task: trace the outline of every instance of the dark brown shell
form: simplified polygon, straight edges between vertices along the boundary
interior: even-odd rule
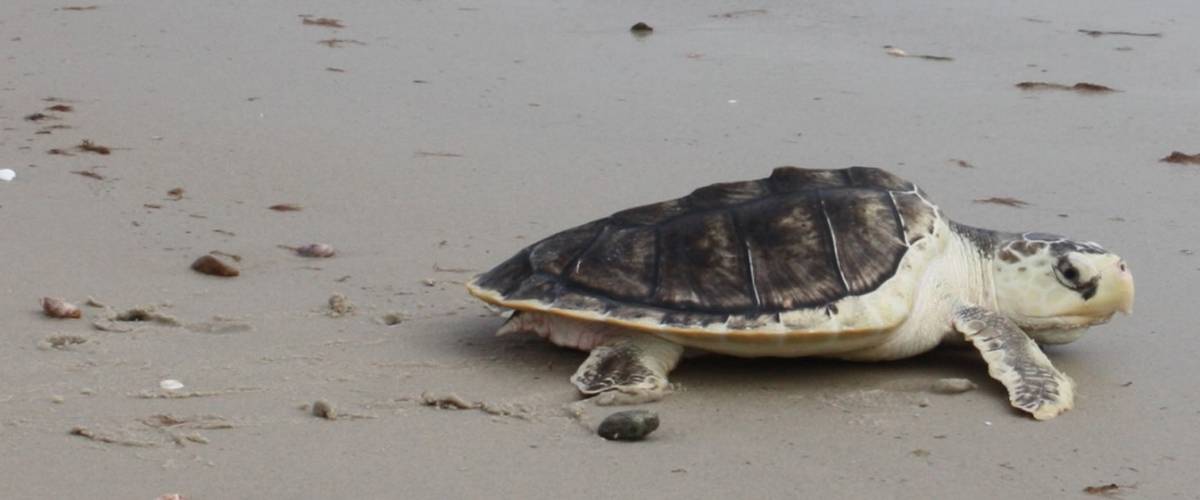
[[[908,247],[931,232],[938,211],[913,184],[880,169],[861,167],[824,171],[780,166],[766,179],[710,185],[682,198],[630,209],[559,233],[533,244],[473,281],[471,287],[508,302],[535,301],[557,309],[589,311],[626,319],[649,315],[673,325],[693,325],[807,308],[827,307],[845,297],[870,293],[894,275]]]

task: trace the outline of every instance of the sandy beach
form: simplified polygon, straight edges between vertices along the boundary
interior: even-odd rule
[[[1200,154],[1200,8],[1194,1],[1006,2],[983,6],[947,1],[752,2],[347,2],[117,1],[98,4],[8,0],[0,3],[0,167],[15,174],[0,190],[0,498],[151,499],[176,492],[188,499],[287,498],[921,498],[1200,498],[1194,475],[1200,462],[1195,280],[1200,279],[1200,165],[1161,162],[1171,153]],[[614,443],[595,436],[595,424],[614,409],[582,404],[568,378],[586,356],[527,336],[494,337],[503,319],[467,294],[462,283],[544,236],[632,206],[678,197],[709,183],[765,177],[778,165],[881,167],[918,183],[954,220],[987,228],[1051,232],[1099,242],[1126,258],[1138,282],[1137,310],[1046,354],[1078,383],[1076,409],[1043,423],[1014,410],[976,351],[947,349],[892,363],[710,357],[689,360],[671,375],[679,391],[644,408],[658,412],[663,425],[643,443]],[[232,279],[201,275],[188,267],[214,250],[241,271]],[[59,297],[82,308],[81,319],[48,319],[38,304],[41,297]],[[934,394],[929,384],[946,377],[969,378],[979,389],[956,395]],[[329,243],[333,258],[302,258],[293,248]],[[473,408],[457,410],[423,404],[453,394]],[[313,416],[316,401],[331,403],[338,419]],[[1018,88],[1020,81],[1059,84],[1067,88]],[[640,21],[654,33],[636,37],[628,28]],[[1108,87],[1112,92],[1078,91],[1079,82]],[[336,294],[350,305],[331,309]]]

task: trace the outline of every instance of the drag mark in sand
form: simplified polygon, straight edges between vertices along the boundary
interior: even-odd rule
[[[414,158],[461,158],[465,156],[457,153],[432,151],[423,151],[419,150],[414,153]]]
[[[104,176],[98,173],[93,170],[79,170],[70,172],[74,174],[90,178],[97,180],[105,180]]]
[[[1097,37],[1109,35],[1119,36],[1150,37],[1161,38],[1163,34],[1159,32],[1149,33],[1144,33],[1124,31],[1104,31],[1100,30],[1078,29],[1077,31],[1092,37]]]
[[[713,14],[708,17],[713,18],[718,18],[730,19],[746,17],[765,15],[769,12],[765,9],[745,9],[743,10],[738,10],[717,14]]]
[[[1078,82],[1071,86],[1055,83],[1026,81],[1015,84],[1018,89],[1029,91],[1048,90],[1061,90],[1072,91],[1084,94],[1094,94],[1118,92],[1120,91],[1107,86],[1085,82]]]
[[[510,407],[482,401],[468,401],[453,393],[442,394],[438,393],[423,392],[419,401],[422,405],[440,409],[459,410],[478,410],[491,415],[512,417],[523,420],[529,420],[528,410],[516,407]]]
[[[954,59],[950,57],[925,54],[910,54],[899,48],[889,45],[884,45],[883,47],[886,53],[894,57],[909,58],[915,58],[936,61],[953,61]]]
[[[951,159],[948,161],[959,167],[964,168],[976,168],[973,164],[961,159]]]
[[[318,41],[319,44],[325,45],[331,48],[340,48],[346,45],[358,45],[362,46],[367,44],[366,43],[352,39],[345,39],[332,38]]]
[[[303,25],[317,26],[335,28],[344,28],[346,27],[341,20],[323,17],[315,18],[311,15],[300,15]]]
[[[59,118],[39,112],[27,115],[22,118],[27,121],[36,122],[44,120],[55,120]]]

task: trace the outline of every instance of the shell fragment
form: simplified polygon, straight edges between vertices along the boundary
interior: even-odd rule
[[[160,381],[160,386],[163,390],[172,391],[180,389],[184,387],[184,384],[177,380],[173,379],[167,379]]]

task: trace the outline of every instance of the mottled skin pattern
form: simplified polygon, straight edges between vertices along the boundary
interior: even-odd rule
[[[1073,383],[1070,378],[1055,369],[1033,340],[1012,321],[1006,317],[978,307],[962,307],[955,314],[954,325],[981,353],[989,365],[989,374],[1004,384],[1009,393],[1012,405],[1030,413],[1037,419],[1049,419],[1073,407]]]
[[[671,390],[666,375],[677,363],[683,352],[683,347],[650,335],[614,335],[590,351],[589,357],[570,379],[583,395],[596,395],[596,403],[603,405],[644,403],[660,399]]]
[[[635,208],[552,235],[471,281],[467,290],[487,302],[519,310],[498,333],[530,331],[555,343],[591,353],[571,379],[581,392],[609,404],[653,401],[670,391],[667,376],[683,356],[683,346],[739,356],[823,356],[862,361],[899,359],[923,353],[944,342],[968,342],[979,350],[993,376],[1008,388],[1013,406],[1048,420],[1073,406],[1073,382],[1055,369],[1037,345],[1074,342],[1088,327],[1107,322],[1116,311],[1131,311],[1134,281],[1123,261],[1094,243],[1073,241],[1053,234],[990,231],[949,221],[915,185],[881,170],[860,167],[838,170],[812,170],[781,166],[765,179],[711,185],[682,198]]]
[[[585,363],[584,367],[571,379],[584,394],[596,394],[619,386],[637,386],[648,382],[652,383],[656,375],[638,360],[643,354],[642,349],[629,343],[614,346],[604,345],[594,348],[591,352],[596,359],[594,363]]]

